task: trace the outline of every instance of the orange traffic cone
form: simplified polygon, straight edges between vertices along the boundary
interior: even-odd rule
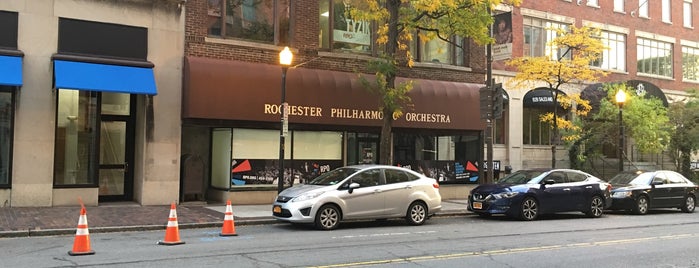
[[[163,245],[175,245],[184,244],[185,242],[180,240],[177,218],[175,203],[173,202],[171,205],[171,207],[164,241],[159,241],[158,244]]]
[[[85,207],[83,206],[81,210],[73,246],[72,250],[67,253],[72,256],[81,255],[88,255],[95,254],[95,252],[91,250],[90,244],[88,227]]]
[[[220,234],[220,236],[237,236],[235,229],[234,223],[234,219],[232,211],[231,201],[229,200],[228,199],[227,203],[224,219],[222,230]]]

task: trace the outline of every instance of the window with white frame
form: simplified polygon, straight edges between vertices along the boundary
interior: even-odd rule
[[[566,53],[568,49],[565,47],[552,47],[549,43],[558,36],[558,33],[554,30],[559,28],[568,29],[568,24],[557,22],[539,19],[540,18],[526,17],[525,16],[523,29],[524,31],[524,56],[536,57],[547,56],[554,60],[560,60],[561,57],[569,59],[571,58],[571,52]]]
[[[686,27],[691,28],[693,27],[692,20],[692,0],[685,0],[683,3],[683,26]]]
[[[608,70],[626,71],[626,35],[621,33],[602,31],[600,35],[600,38],[606,48],[602,53],[601,57],[591,63],[591,65],[597,67]]]
[[[671,23],[672,22],[671,17],[671,5],[670,1],[672,0],[662,0],[662,8],[661,6],[662,12],[662,21],[667,23]]]
[[[624,12],[625,11],[624,6],[625,1],[623,0],[614,0],[614,11],[620,12]]]
[[[699,47],[682,46],[682,64],[683,80],[693,81],[695,82],[699,82]]]
[[[587,3],[588,6],[595,7],[599,7],[599,1],[597,0],[588,0]]]
[[[648,1],[650,0],[639,0],[638,15],[640,17],[645,18],[649,18],[649,10]]]
[[[672,61],[672,43],[665,42],[643,38],[637,38],[637,69],[639,73],[655,75],[667,77],[672,77],[673,70]]]

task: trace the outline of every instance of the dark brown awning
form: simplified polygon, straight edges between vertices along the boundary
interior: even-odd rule
[[[187,57],[185,64],[185,76],[183,98],[183,119],[215,119],[280,122],[279,106],[281,99],[281,67],[272,65],[195,57]],[[382,124],[377,98],[369,93],[361,84],[356,73],[352,73],[302,68],[292,68],[287,71],[286,99],[290,107],[289,123],[299,123],[359,126],[378,126]],[[414,79],[414,87],[410,94],[414,107],[406,112],[404,116],[395,121],[394,127],[466,130],[484,130],[485,124],[480,120],[479,107],[479,89],[482,85],[476,84]],[[405,81],[405,78],[399,78],[397,82]]]

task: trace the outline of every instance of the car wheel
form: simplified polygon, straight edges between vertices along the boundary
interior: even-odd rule
[[[536,200],[532,197],[525,197],[521,204],[520,217],[520,219],[527,221],[531,221],[536,219],[538,215],[538,204]]]
[[[589,210],[585,212],[586,215],[590,217],[597,218],[602,216],[604,208],[604,200],[599,196],[593,196],[590,203]]]
[[[315,218],[315,225],[317,229],[324,230],[332,230],[337,228],[339,224],[341,218],[339,209],[333,205],[323,205],[318,211]]]
[[[688,195],[685,199],[684,205],[681,208],[682,211],[686,213],[692,213],[695,209],[696,201],[693,195]]]
[[[633,210],[634,213],[639,215],[643,215],[647,213],[649,208],[649,206],[648,197],[642,195],[641,197],[640,195],[636,201],[636,205]]]
[[[406,216],[406,221],[411,225],[421,225],[426,221],[427,217],[427,209],[426,205],[422,202],[416,201],[411,204],[408,209]]]

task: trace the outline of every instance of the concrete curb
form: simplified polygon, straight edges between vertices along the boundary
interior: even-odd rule
[[[73,235],[77,232],[74,227],[69,229],[34,229],[11,231],[0,231],[0,238],[34,237],[49,236],[56,236]],[[102,233],[125,232],[166,230],[167,224],[161,225],[122,226],[104,227],[93,227],[89,228],[89,233]],[[235,225],[239,226],[273,224],[284,223],[269,217],[259,217],[261,218],[235,219]],[[188,223],[178,224],[178,229],[190,229],[207,228],[222,227],[223,221],[218,222]],[[433,217],[442,217],[463,216],[471,213],[465,210],[463,211],[448,211],[436,213]]]

